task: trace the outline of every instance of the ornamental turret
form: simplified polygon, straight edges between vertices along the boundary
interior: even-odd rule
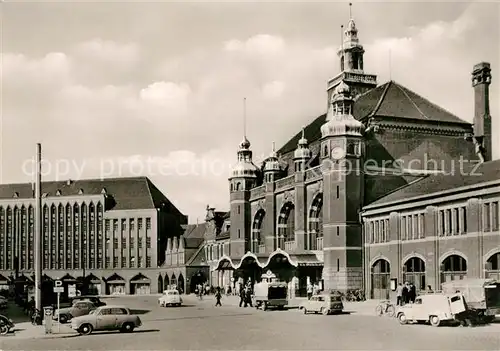
[[[364,130],[364,125],[353,117],[352,113],[353,111],[354,101],[351,95],[349,86],[342,81],[336,88],[332,96],[330,105],[328,110],[326,123],[320,127],[323,138],[331,136],[349,136],[362,137]]]
[[[305,137],[305,128],[303,128],[301,137],[298,142],[297,148],[294,153],[295,172],[305,171],[308,163],[312,157],[312,153],[308,146],[308,141]]]
[[[282,171],[278,156],[275,150],[275,143],[273,142],[272,146],[272,150],[269,156],[264,161],[264,182],[272,182],[276,181],[279,177]]]

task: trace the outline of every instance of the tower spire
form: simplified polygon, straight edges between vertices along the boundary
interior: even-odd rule
[[[246,97],[244,97],[243,100],[243,134],[245,140],[246,138]]]
[[[349,3],[349,18],[352,19],[352,3]]]

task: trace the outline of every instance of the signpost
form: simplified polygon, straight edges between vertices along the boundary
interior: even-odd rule
[[[64,288],[61,279],[60,281],[59,279],[54,281],[54,292],[57,293],[57,302],[58,316],[57,314],[58,322],[58,332],[60,332],[60,316],[59,312],[60,308],[60,294],[64,292]]]

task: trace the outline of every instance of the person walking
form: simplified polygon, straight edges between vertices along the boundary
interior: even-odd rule
[[[217,287],[216,294],[215,293],[216,302],[215,307],[220,306],[222,306],[221,302],[221,298],[222,296],[220,287]]]
[[[313,294],[313,286],[310,282],[307,286],[307,296],[308,300],[310,300]]]
[[[245,304],[244,308],[245,306],[246,308],[245,297],[246,297],[245,290],[242,285],[239,285],[239,294],[240,298],[239,307],[243,307],[243,304]]]
[[[250,283],[245,290],[245,295],[246,293],[245,300],[245,306],[246,308],[248,304],[251,307],[253,307],[252,300],[252,289]]]
[[[409,290],[409,299],[411,303],[414,303],[416,298],[416,288],[414,284],[412,283],[410,283]]]
[[[399,283],[399,284],[396,290],[397,294],[397,304],[398,306],[402,306],[403,304],[403,288],[402,283]]]
[[[403,305],[409,303],[409,291],[408,282],[405,282],[402,289],[402,301]]]

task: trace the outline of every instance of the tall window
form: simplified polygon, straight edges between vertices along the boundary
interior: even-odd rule
[[[89,268],[88,265],[88,251],[89,253],[88,246],[87,238],[88,232],[88,208],[86,204],[82,204],[81,209],[81,223],[82,247],[81,251],[83,254],[82,258],[83,264],[85,268]]]
[[[73,269],[74,254],[71,248],[73,243],[73,222],[72,207],[69,203],[66,206],[66,241],[67,245],[66,249],[66,269]]]
[[[50,248],[49,237],[50,233],[49,230],[50,216],[49,209],[47,205],[46,204],[43,208],[43,261],[43,265],[44,269],[49,269],[49,252]]]
[[[81,243],[80,222],[80,209],[78,204],[75,204],[73,208],[73,226],[74,230],[73,243],[73,261],[74,269],[81,269],[80,260]]]
[[[58,207],[58,252],[57,254],[58,258],[57,263],[57,267],[58,269],[62,269],[64,268],[65,258],[64,241],[65,243],[64,226],[64,221],[65,217],[64,212],[64,208],[62,204],[61,203]]]
[[[12,255],[14,246],[13,243],[13,226],[12,209],[9,207],[7,207],[6,215],[7,219],[7,261],[6,268],[8,269],[12,269],[14,268],[12,264]]]
[[[21,226],[20,230],[21,242],[21,261],[20,268],[22,269],[26,269],[27,267],[27,258],[26,254],[27,244],[27,211],[26,209],[23,205],[21,208]]]
[[[58,256],[56,256],[57,250],[57,239],[56,228],[57,230],[56,224],[57,226],[56,219],[57,219],[56,214],[56,209],[55,205],[52,205],[50,209],[50,215],[51,219],[50,226],[51,237],[50,258],[50,268],[55,270],[57,266],[56,263]]]

